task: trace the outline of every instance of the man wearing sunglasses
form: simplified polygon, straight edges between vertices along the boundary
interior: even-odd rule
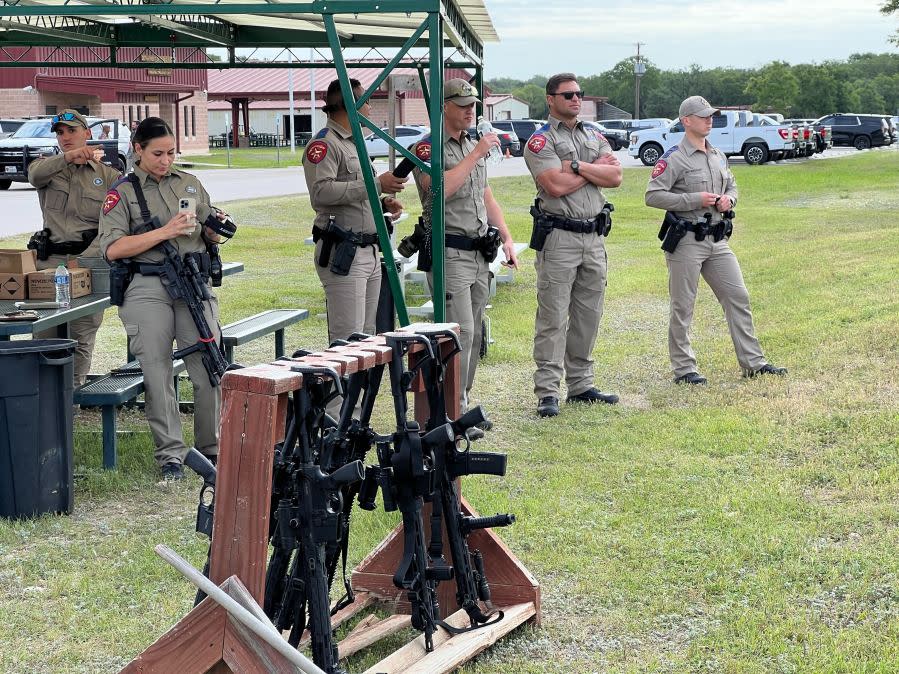
[[[712,117],[721,113],[700,96],[692,96],[683,101],[679,109],[679,117],[685,128],[685,136],[681,143],[670,148],[655,164],[645,194],[645,205],[672,212],[680,220],[689,222],[681,232],[684,236],[665,252],[669,276],[670,305],[668,343],[675,384],[705,385],[708,381],[698,371],[688,332],[692,319],[700,274],[706,280],[723,308],[739,363],[746,378],[761,375],[785,375],[787,370],[767,363],[755,334],[748,294],[738,262],[728,243],[730,233],[722,221],[737,203],[737,187],[725,154],[706,141],[712,127]]]
[[[100,257],[99,243],[96,238],[102,203],[107,191],[119,176],[119,172],[101,162],[104,152],[102,148],[87,146],[91,133],[84,115],[74,110],[67,110],[51,119],[51,129],[56,135],[60,152],[54,156],[37,159],[28,166],[28,181],[36,188],[43,216],[44,230],[33,235],[28,247],[38,252],[37,270],[52,269],[79,256]],[[75,386],[83,384],[89,371],[96,333],[103,319],[101,312],[72,321],[69,325],[70,336],[77,341],[74,366]],[[36,334],[37,339],[56,336],[55,330]]]
[[[549,122],[534,133],[526,145],[525,160],[538,188],[534,210],[535,227],[552,227],[540,246],[532,237],[532,247],[539,248],[535,262],[537,274],[537,309],[533,355],[537,367],[534,377],[538,416],[549,417],[558,415],[562,375],[566,377],[568,403],[618,403],[618,395],[600,392],[595,386],[592,354],[602,313],[607,277],[607,257],[603,241],[610,225],[602,188],[619,186],[622,178],[621,166],[604,137],[585,127],[578,119],[583,96],[574,74],[562,73],[549,78],[546,87],[546,98],[549,109]]]
[[[444,165],[445,221],[445,266],[446,320],[460,325],[462,351],[460,355],[461,409],[466,410],[480,353],[482,321],[489,296],[489,262],[481,244],[492,234],[494,243],[501,242],[508,264],[517,269],[514,242],[506,225],[502,211],[488,184],[485,158],[492,148],[500,145],[496,134],[488,133],[478,140],[470,137],[467,130],[475,125],[475,109],[479,96],[478,89],[464,79],[454,78],[444,84],[444,133],[442,153]],[[416,168],[414,174],[423,208],[430,209],[431,177]],[[430,135],[411,148],[419,159],[429,163],[432,151]],[[469,439],[479,439],[492,425],[488,421],[479,428],[469,429]]]

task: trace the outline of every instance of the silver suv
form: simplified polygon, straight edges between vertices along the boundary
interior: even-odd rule
[[[0,190],[7,190],[13,182],[28,182],[27,169],[31,162],[41,157],[52,156],[60,152],[54,132],[50,129],[52,117],[26,120],[10,137],[0,139]],[[127,126],[117,119],[105,119],[94,117],[86,117],[93,137],[87,144],[103,147],[105,154],[103,162],[123,172],[129,167],[130,132]],[[108,135],[103,139],[104,127],[108,127]]]

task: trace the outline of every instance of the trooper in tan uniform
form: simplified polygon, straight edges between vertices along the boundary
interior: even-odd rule
[[[737,200],[737,186],[725,154],[706,141],[712,127],[712,117],[720,112],[699,96],[692,96],[683,101],[679,110],[679,117],[685,128],[685,136],[681,143],[672,147],[659,159],[652,172],[645,195],[645,205],[673,212],[676,217],[690,221],[689,229],[676,245],[674,252],[665,252],[669,276],[670,311],[668,345],[675,383],[704,384],[708,381],[698,371],[688,332],[692,319],[700,274],[706,280],[723,308],[738,360],[745,376],[751,377],[762,374],[785,375],[787,370],[767,363],[755,334],[748,294],[738,262],[728,243],[728,235],[716,241],[712,234],[696,233],[696,225],[716,225],[722,221],[722,214],[734,208]]]
[[[208,194],[195,176],[174,169],[175,140],[171,130],[161,118],[149,117],[141,122],[134,135],[136,159],[133,174],[138,180],[151,216],[159,219],[158,229],[135,233],[145,224],[135,186],[126,178],[120,179],[106,195],[100,221],[100,247],[108,261],[129,260],[133,263],[158,264],[164,261],[164,253],[157,246],[164,241],[171,243],[181,255],[207,252],[206,242],[219,242],[219,236],[204,224],[213,213],[222,220],[223,215],[212,207]],[[156,446],[155,457],[166,479],[179,479],[183,476],[182,463],[188,449],[184,441],[173,381],[172,353],[175,340],[179,349],[198,343],[199,333],[183,300],[172,300],[159,276],[135,273],[119,310],[132,350],[142,366],[146,393],[146,413]],[[218,433],[221,396],[219,387],[211,385],[199,351],[184,357],[194,391],[194,443],[201,453],[213,459],[218,455]],[[217,298],[203,302],[204,315],[219,344],[221,339]],[[196,218],[178,210],[181,198],[193,198],[196,202]]]
[[[607,277],[607,257],[600,223],[605,201],[602,187],[619,187],[622,177],[621,166],[604,137],[587,128],[577,119],[583,95],[573,74],[563,73],[549,78],[546,87],[550,121],[531,135],[525,151],[525,160],[537,186],[537,209],[553,225],[536,257],[538,310],[536,317],[533,355],[537,367],[534,377],[538,414],[543,417],[559,415],[560,382],[564,371],[568,393],[567,402],[617,404],[618,395],[600,392],[594,385],[593,352],[602,313]]]
[[[474,124],[478,90],[464,79],[455,78],[444,84],[444,131],[443,152],[444,172],[445,276],[446,320],[460,325],[462,351],[460,355],[461,409],[466,411],[479,357],[481,342],[481,326],[489,295],[489,263],[477,247],[479,238],[488,233],[488,225],[497,228],[508,265],[517,268],[514,241],[505,222],[503,214],[487,182],[487,171],[485,158],[492,148],[500,145],[496,133],[486,134],[476,142],[467,133]],[[431,177],[416,168],[414,174],[423,208],[430,208]],[[430,136],[411,148],[418,158],[428,162],[432,152]],[[484,434],[474,430],[468,437],[480,437]],[[433,289],[433,275],[429,271],[428,278]],[[491,428],[491,424],[484,423],[482,430]]]
[[[313,234],[315,241],[315,268],[325,290],[329,340],[345,339],[354,332],[374,333],[381,278],[381,271],[377,245],[377,231],[363,176],[359,157],[355,147],[338,80],[333,80],[327,90],[325,111],[329,118],[326,125],[307,146],[304,156],[303,168],[312,206],[316,213]],[[402,190],[407,179],[385,172],[375,179],[380,194],[394,194]],[[337,268],[341,256],[340,241],[349,233],[355,242],[346,244],[346,248],[356,248],[350,264],[341,269]],[[392,213],[399,213],[401,206],[395,199],[385,199],[383,203]],[[356,98],[362,96],[363,90],[358,80],[350,80]],[[367,116],[370,108],[367,104],[359,112]],[[334,220],[329,231],[329,220]]]
[[[55,156],[37,159],[28,166],[28,180],[36,188],[43,216],[44,230],[34,235],[28,247],[38,249],[37,270],[53,269],[80,256],[99,256],[99,242],[96,238],[102,202],[108,189],[119,176],[119,172],[100,162],[103,155],[103,148],[93,148],[86,145],[91,136],[86,119],[78,111],[66,110],[51,120],[51,130],[56,134],[61,153]],[[69,324],[70,336],[78,342],[75,353],[74,376],[76,386],[83,384],[90,369],[96,333],[103,321],[103,312],[77,319]],[[35,334],[37,338],[55,337],[56,329]],[[38,243],[42,237],[46,240],[43,246]]]

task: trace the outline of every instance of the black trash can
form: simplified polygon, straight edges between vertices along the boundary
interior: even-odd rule
[[[67,339],[47,339],[43,340],[0,341],[0,516],[7,518],[31,517],[45,513],[70,513],[73,506],[73,364],[76,341]]]

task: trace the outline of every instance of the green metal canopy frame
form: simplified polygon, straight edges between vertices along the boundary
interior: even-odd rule
[[[483,44],[498,39],[482,0],[323,0],[312,2],[280,2],[276,0],[195,0],[188,2],[153,0],[0,0],[0,67],[85,67],[148,68],[147,53],[157,57],[168,68],[336,68],[344,100],[354,100],[342,49],[355,47],[368,48],[380,56],[378,48],[398,49],[391,59],[352,61],[353,68],[375,67],[384,69],[358,101],[347,109],[354,141],[363,165],[363,176],[375,220],[398,318],[403,326],[410,322],[377,190],[374,172],[363,139],[363,125],[431,177],[433,256],[433,306],[435,322],[445,321],[443,152],[432,152],[430,165],[425,164],[358,111],[396,67],[417,68],[429,114],[432,147],[443,148],[443,84],[445,67],[474,69],[476,86],[482,91]],[[291,48],[330,47],[333,61],[304,62],[292,55]],[[274,60],[260,62],[238,57],[237,48],[281,48]],[[204,50],[211,48],[226,48],[228,60],[213,61]],[[121,59],[120,48],[142,48],[137,57]],[[34,47],[53,47],[41,60],[34,60]],[[444,48],[453,49],[452,60],[444,61]],[[92,58],[84,61],[84,48],[89,48]],[[413,56],[413,50],[425,50],[425,56]],[[67,51],[77,47],[77,56]]]

